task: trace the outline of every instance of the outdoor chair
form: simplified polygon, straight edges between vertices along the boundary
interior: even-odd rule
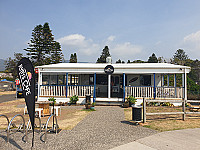
[[[59,106],[54,106],[54,112],[56,115],[57,117],[58,115],[58,109],[60,109],[60,116],[61,114],[61,107]],[[53,113],[53,107],[51,105],[51,113]]]
[[[44,118],[43,108],[35,108],[35,112],[38,112],[39,117],[41,117],[41,113],[42,114]],[[24,116],[27,112],[28,115],[28,110],[26,105],[25,104],[24,111]]]
[[[43,108],[35,108],[35,112],[38,112],[39,117],[41,118],[41,112],[43,115],[44,118]]]
[[[26,110],[28,115],[28,110],[26,105],[25,104],[24,111],[24,116],[26,114]]]

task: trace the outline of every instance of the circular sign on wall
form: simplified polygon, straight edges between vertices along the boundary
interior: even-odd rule
[[[114,67],[112,65],[108,65],[104,68],[104,72],[107,74],[112,74],[114,71]]]

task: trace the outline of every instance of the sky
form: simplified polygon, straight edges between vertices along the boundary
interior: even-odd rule
[[[108,45],[113,62],[119,59],[124,61],[141,59],[146,61],[154,52],[157,57],[163,57],[168,60],[173,57],[177,49],[183,49],[191,59],[200,59],[200,0],[135,0],[56,0],[0,0],[0,59],[6,59],[14,56],[14,53],[22,53],[26,56],[26,52],[22,49],[28,48],[28,42],[30,42],[32,30],[39,24],[44,25],[45,22],[48,22],[56,41],[60,42],[63,53],[66,60],[69,60],[71,53],[77,53],[79,63],[80,62],[96,62],[97,58],[101,55],[102,49]]]

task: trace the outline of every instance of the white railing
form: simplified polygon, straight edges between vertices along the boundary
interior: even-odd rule
[[[40,88],[40,96],[57,97],[66,97],[66,86],[64,85],[41,85]],[[92,95],[94,90],[94,86],[84,85],[68,85],[67,92],[67,96],[70,97],[75,95],[83,97],[87,95],[85,94],[91,94],[92,97]]]
[[[156,98],[183,98],[183,88],[181,87],[156,87]]]
[[[47,96],[51,97],[58,96],[66,96],[66,86],[61,86],[55,85],[57,86],[51,85],[47,85],[43,86],[44,85],[40,86],[40,96]]]
[[[127,97],[131,95],[138,98],[143,97],[150,98],[154,98],[154,87],[149,86],[147,87],[131,86],[126,86],[125,89],[125,97]],[[156,87],[155,90],[155,94],[156,98],[183,98],[183,88],[181,87]]]
[[[84,96],[83,97],[87,95],[88,94],[90,94],[92,96],[94,90],[94,86],[87,86],[81,85],[73,86],[69,85],[68,88],[68,90],[67,95],[70,96],[76,95],[80,96]]]
[[[152,98],[154,93],[152,92],[154,92],[153,89],[154,91],[153,87],[146,87],[132,86],[126,86],[125,89],[125,97],[127,97],[131,95],[135,97],[141,97]]]

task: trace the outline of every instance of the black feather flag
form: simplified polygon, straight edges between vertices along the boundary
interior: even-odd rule
[[[35,113],[35,75],[34,68],[32,64],[28,58],[24,58],[20,60],[17,67],[18,76],[20,81],[20,84],[22,88],[24,97],[25,97],[26,107],[27,105],[28,112],[32,127],[33,133],[32,146],[33,148],[34,138],[34,131]]]

